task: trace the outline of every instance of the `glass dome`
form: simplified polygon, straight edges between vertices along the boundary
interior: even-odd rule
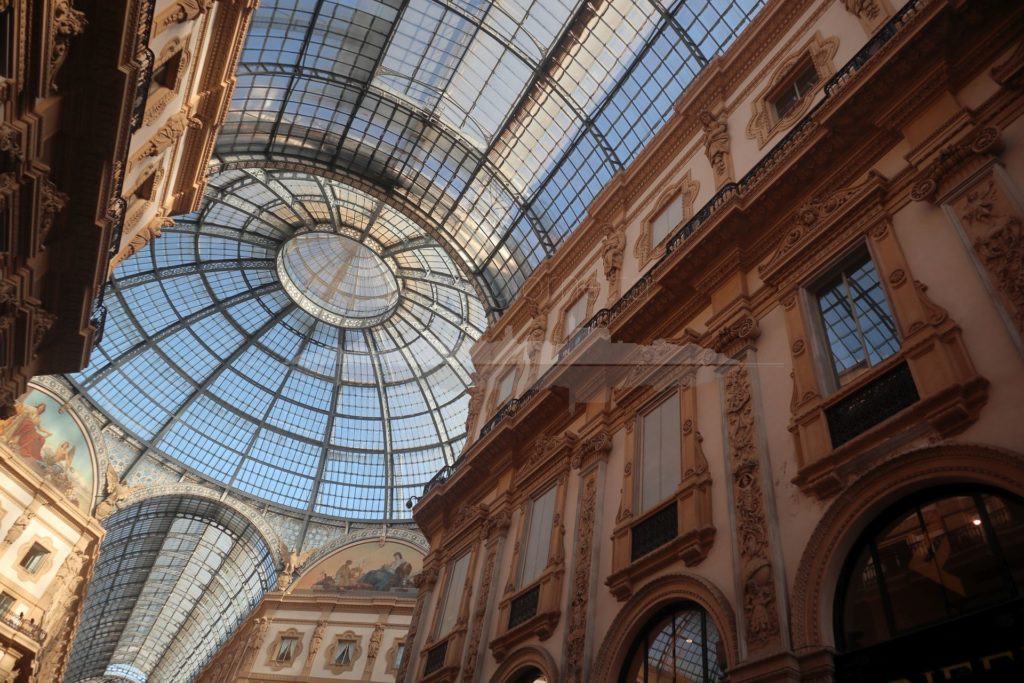
[[[333,233],[308,232],[295,235],[283,244],[277,254],[277,274],[285,290],[298,305],[321,320],[344,327],[366,327],[383,321],[391,314],[399,300],[399,288],[392,269],[369,248],[350,238]]]
[[[229,171],[213,176],[201,211],[182,218],[119,267],[106,290],[107,324],[88,368],[70,379],[103,412],[146,446],[219,483],[261,499],[314,514],[366,520],[408,519],[405,501],[460,451],[463,446],[472,366],[469,351],[487,323],[474,287],[442,248],[414,221],[385,203],[345,184],[302,173],[250,169]]]

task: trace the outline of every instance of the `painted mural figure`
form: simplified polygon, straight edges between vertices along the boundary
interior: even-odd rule
[[[390,543],[380,547],[373,544],[365,543],[348,548],[344,552],[328,558],[305,576],[300,578],[296,589],[338,593],[355,591],[394,592],[415,592],[410,578],[417,570],[422,560],[418,557],[407,557],[406,546]]]
[[[26,405],[20,401],[15,403],[15,415],[1,423],[2,431],[0,437],[4,443],[23,456],[38,460],[42,459],[42,452],[47,438],[53,434],[41,427],[41,418],[46,409],[46,404]]]
[[[71,414],[63,410],[60,400],[37,388],[32,388],[15,403],[15,415],[0,422],[0,444],[8,448],[82,510],[88,512],[92,506],[94,482],[93,464],[90,444],[81,426]]]

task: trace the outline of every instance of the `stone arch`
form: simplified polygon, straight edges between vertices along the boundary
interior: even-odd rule
[[[214,501],[234,511],[248,519],[258,531],[267,545],[276,567],[282,567],[284,560],[283,552],[284,544],[280,537],[265,518],[254,508],[243,502],[221,494],[202,485],[182,482],[149,486],[139,486],[117,504],[117,510],[123,510],[134,504],[150,499],[167,496],[191,497]]]
[[[834,646],[833,619],[833,604],[842,569],[853,546],[866,527],[887,509],[900,500],[918,491],[945,484],[974,484],[987,485],[1024,497],[1024,454],[987,445],[964,443],[948,443],[922,447],[897,455],[863,475],[835,499],[817,526],[805,548],[796,574],[792,604],[794,649],[808,651]]]
[[[612,683],[616,681],[628,649],[636,636],[652,616],[661,609],[674,602],[689,601],[702,607],[713,620],[724,643],[728,667],[735,666],[738,661],[738,646],[735,614],[728,600],[719,588],[704,578],[688,574],[670,574],[653,580],[634,594],[622,608],[600,646],[591,676],[591,680],[602,683]]]
[[[535,667],[543,672],[549,683],[554,683],[559,680],[557,665],[553,657],[546,649],[535,646],[526,646],[511,653],[501,664],[491,678],[491,683],[508,683],[513,675],[527,667]]]

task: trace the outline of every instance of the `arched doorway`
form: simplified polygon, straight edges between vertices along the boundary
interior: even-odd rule
[[[655,683],[684,681],[696,683],[715,683],[726,680],[726,659],[724,645],[714,622],[703,608],[693,602],[676,602],[663,608],[653,615],[636,636],[624,661],[618,679],[631,683]]]
[[[958,484],[925,489],[894,504],[868,525],[848,555],[837,588],[833,613],[836,648],[836,679],[842,683],[877,681],[969,681],[1024,680],[1024,500],[989,486]]]

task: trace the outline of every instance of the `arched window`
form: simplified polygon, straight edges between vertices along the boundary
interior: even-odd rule
[[[723,645],[713,621],[704,609],[691,603],[676,603],[660,611],[648,622],[635,639],[623,666],[619,680],[631,683],[689,682],[698,683],[713,683],[725,680],[726,662]]]
[[[836,598],[835,611],[836,642],[841,652],[851,652],[995,605],[1002,604],[1024,595],[1024,502],[1005,493],[983,488],[967,489],[962,487],[933,489],[897,505],[866,530],[847,561]]]
[[[510,683],[548,683],[547,679],[543,672],[536,667],[530,666],[514,674],[510,680]]]

